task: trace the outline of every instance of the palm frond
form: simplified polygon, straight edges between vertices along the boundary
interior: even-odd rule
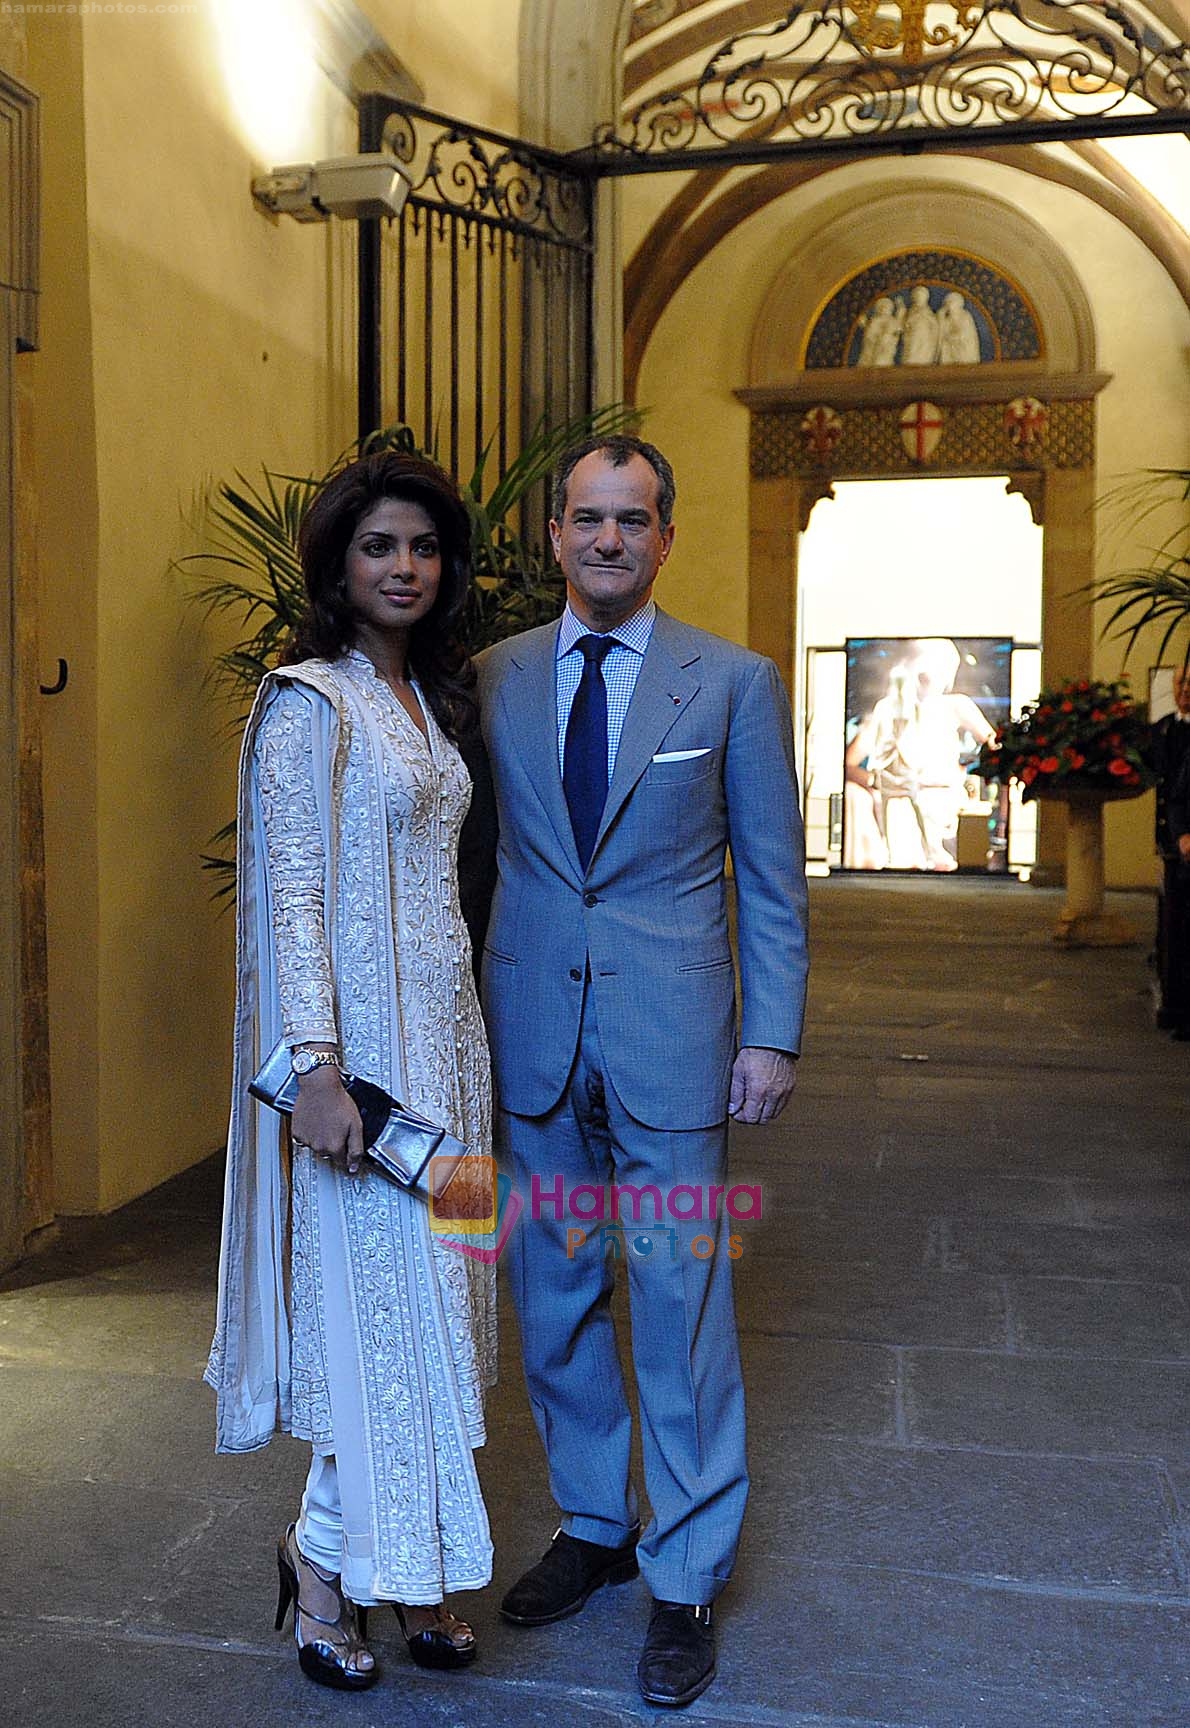
[[[236,884],[236,862],[234,856],[222,856],[203,853],[200,857],[200,867],[216,876],[217,884],[212,890],[211,898],[216,901],[224,901],[226,909],[233,904]]]
[[[1119,570],[1086,585],[1081,591],[1109,609],[1099,634],[1124,641],[1122,660],[1124,665],[1142,637],[1155,629],[1161,630],[1156,657],[1160,663],[1180,632],[1187,632],[1181,663],[1190,665],[1190,508],[1190,468],[1149,468],[1132,475],[1105,494],[1099,504],[1114,532],[1135,537],[1143,525],[1157,516],[1173,512],[1168,528],[1154,546],[1144,548],[1150,562]]]
[[[640,422],[641,412],[618,403],[551,428],[543,416],[533,427],[521,451],[513,460],[485,502],[486,513],[493,522],[501,523],[533,487],[549,476],[563,453],[572,445],[587,437],[612,434],[629,430]]]

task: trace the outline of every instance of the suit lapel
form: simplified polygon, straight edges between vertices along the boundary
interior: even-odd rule
[[[569,813],[564,796],[558,758],[556,671],[557,630],[548,628],[538,633],[535,641],[515,644],[512,657],[518,675],[503,681],[502,696],[512,728],[513,745],[542,804],[575,877],[582,879]]]
[[[656,616],[650,642],[634,688],[617,751],[616,764],[595,845],[595,851],[666,735],[701,687],[695,667],[700,657],[698,648],[681,626],[659,610]],[[563,796],[560,801],[564,819],[568,814]]]

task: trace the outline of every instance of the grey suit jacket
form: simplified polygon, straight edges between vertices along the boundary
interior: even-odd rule
[[[586,877],[579,865],[559,770],[555,683],[556,623],[493,646],[478,659],[484,732],[493,771],[499,818],[498,878],[483,959],[483,991],[499,1101],[514,1114],[544,1115],[562,1095],[576,1052],[587,959],[603,1048],[612,1082],[628,1111],[647,1126],[671,1129],[703,1128],[724,1119],[737,1040],[735,980],[728,934],[724,854],[731,849],[737,893],[742,1022],[738,1042],[797,1052],[803,1021],[807,967],[804,848],[788,701],[774,663],[723,639],[680,623],[659,610],[623,729],[602,822]],[[655,761],[658,753],[706,751],[685,760]]]

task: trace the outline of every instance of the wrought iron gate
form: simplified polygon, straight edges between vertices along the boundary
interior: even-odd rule
[[[413,185],[401,217],[391,224],[360,224],[359,427],[361,436],[387,422],[400,421],[455,474],[467,479],[488,451],[493,472],[503,474],[540,421],[556,426],[591,409],[594,173],[561,156],[395,99],[368,95],[360,105],[360,149],[392,151],[409,174]],[[537,527],[537,505],[530,504],[529,524]]]
[[[796,157],[844,158],[883,153],[1133,136],[1190,130],[1190,47],[1176,39],[1148,5],[1087,0],[799,0],[780,15],[780,0],[771,5],[727,7],[724,17],[745,15],[749,25],[717,46],[707,59],[662,56],[661,83],[615,122],[598,128],[590,157],[601,176],[752,165]],[[660,14],[670,22],[678,7]]]
[[[1019,144],[1190,130],[1190,48],[1172,39],[1144,4],[1075,0],[804,0],[776,18],[755,3],[726,11],[760,20],[716,47],[708,60],[688,60],[663,71],[665,83],[615,122],[599,128],[590,150],[564,156],[387,96],[367,95],[360,102],[360,149],[391,149],[409,172],[413,188],[396,222],[360,222],[359,427],[361,435],[399,419],[452,470],[466,479],[486,452],[502,474],[538,422],[555,425],[591,408],[595,188],[602,177],[708,168],[718,171],[780,159],[861,157],[880,152]],[[683,8],[669,4],[659,14],[665,26]],[[522,527],[540,522],[536,500]]]

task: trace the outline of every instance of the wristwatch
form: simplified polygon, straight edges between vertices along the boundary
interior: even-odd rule
[[[320,1066],[338,1066],[338,1056],[332,1051],[313,1051],[305,1049],[297,1049],[292,1053],[291,1064],[293,1072],[299,1076],[303,1076]]]

